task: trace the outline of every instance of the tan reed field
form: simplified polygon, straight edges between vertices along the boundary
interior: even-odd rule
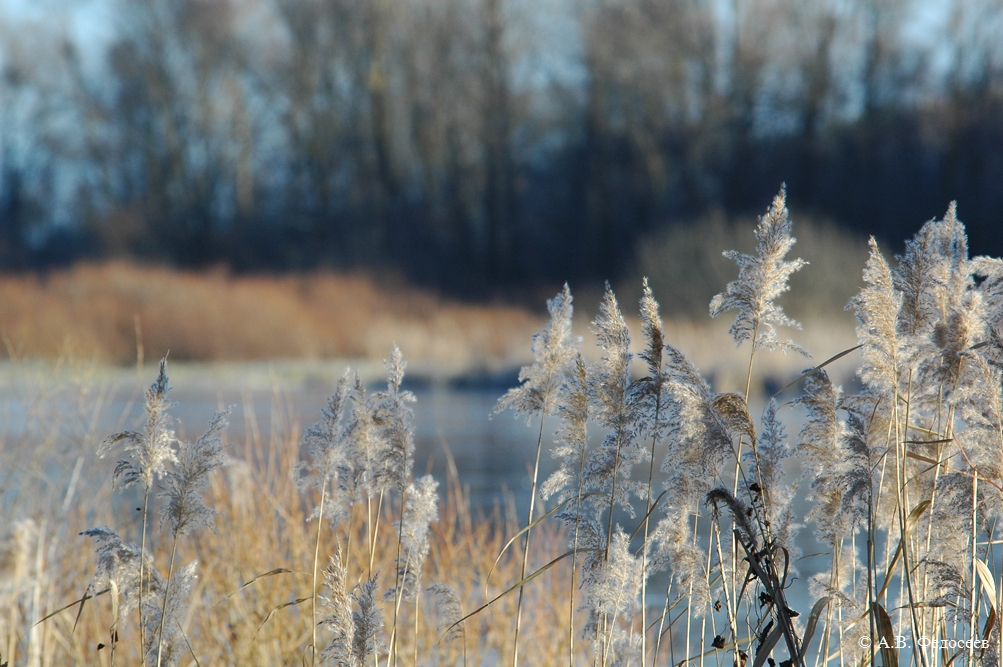
[[[15,358],[54,358],[67,355],[117,364],[134,364],[139,343],[147,360],[154,362],[169,352],[174,361],[243,361],[282,358],[311,359],[334,358],[382,359],[395,341],[407,349],[412,362],[450,367],[507,365],[525,358],[525,341],[537,325],[537,318],[523,309],[501,305],[482,306],[450,301],[416,288],[383,286],[364,276],[316,273],[293,276],[242,276],[220,271],[198,273],[119,262],[83,264],[44,275],[0,275],[0,329],[8,355]]]
[[[471,507],[458,474],[444,482],[414,472],[414,396],[406,389],[404,356],[395,345],[385,360],[386,384],[345,371],[315,425],[300,430],[294,408],[279,404],[270,435],[225,448],[227,412],[213,417],[203,437],[181,439],[170,411],[166,361],[143,398],[147,420],[137,430],[95,434],[91,415],[104,401],[83,367],[72,372],[69,387],[48,386],[22,402],[25,428],[5,443],[4,456],[27,456],[5,480],[0,651],[11,664],[250,665],[729,665],[743,667],[999,665],[1003,595],[998,519],[1003,515],[1003,259],[969,257],[965,232],[952,203],[943,219],[928,221],[891,264],[873,239],[851,310],[857,318],[856,341],[812,356],[782,331],[799,328],[779,304],[791,276],[812,266],[794,257],[793,228],[782,189],[754,230],[755,250],[725,253],[739,271],[710,302],[711,316],[734,315],[727,344],[744,352],[743,373],[716,374],[713,385],[676,343],[645,280],[637,320],[629,320],[608,286],[589,330],[597,348],[585,354],[568,286],[548,302],[549,322],[532,337],[532,359],[497,407],[527,421],[526,437],[537,445],[530,469],[528,512],[483,515]],[[749,408],[757,367],[789,376]],[[858,370],[845,391],[827,372],[848,359]],[[54,396],[77,412],[61,421],[46,418]],[[777,354],[800,360],[801,373],[769,360]],[[556,461],[556,472],[540,474],[543,457]]]

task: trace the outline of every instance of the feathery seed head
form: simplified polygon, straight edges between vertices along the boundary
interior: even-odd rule
[[[145,652],[148,665],[175,666],[185,653],[185,645],[181,635],[181,625],[192,588],[196,579],[197,562],[193,561],[178,572],[171,581],[169,589],[150,598],[144,598],[144,622],[147,626]],[[160,645],[161,628],[163,632],[162,649]],[[163,598],[164,592],[168,596],[165,604]]]
[[[376,406],[375,413],[375,421],[379,429],[379,436],[385,444],[381,449],[374,476],[377,485],[381,488],[394,488],[401,492],[406,489],[413,465],[414,437],[413,411],[407,406],[416,400],[413,393],[401,389],[406,364],[398,347],[394,345],[390,360],[384,363],[388,373],[387,390],[376,394],[373,398]]]
[[[349,497],[354,498],[364,491],[370,498],[378,492],[374,481],[377,475],[377,465],[384,457],[387,444],[381,434],[376,415],[377,405],[374,397],[368,397],[360,377],[356,372],[354,387],[350,394],[351,404],[350,421],[346,428],[347,448],[347,455],[340,472]]]
[[[742,541],[751,551],[757,549],[758,537],[758,532],[750,519],[750,509],[740,500],[734,497],[731,491],[722,487],[718,487],[707,493],[706,500],[711,507],[716,517],[719,512],[719,505],[724,504],[731,514],[740,537]]]
[[[964,225],[957,219],[956,204],[952,202],[943,220],[931,220],[924,224],[912,239],[906,241],[904,254],[895,258],[900,262],[894,274],[894,286],[903,296],[903,302],[899,317],[899,333],[906,335],[927,332],[945,317],[951,291],[956,297],[971,283],[971,273],[967,269],[968,261],[968,244]]]
[[[902,354],[902,344],[897,333],[897,320],[902,304],[902,294],[895,289],[890,268],[878,249],[875,239],[870,237],[870,254],[863,273],[865,285],[847,307],[855,310],[859,324],[856,330],[858,339],[862,346],[863,364],[858,372],[865,383],[880,392],[890,392],[898,383],[899,359]]]
[[[1003,366],[1003,260],[997,258],[983,257],[978,257],[970,261],[970,268],[972,273],[976,278],[976,290],[981,294],[984,307],[988,343],[987,357],[993,365]]]
[[[630,550],[630,538],[618,524],[615,528],[609,550],[609,559],[596,568],[592,576],[584,582],[588,590],[588,604],[594,615],[599,618],[605,615],[632,613],[640,587],[640,562]]]
[[[596,654],[611,654],[612,664],[621,664],[627,662],[627,654],[632,652],[624,627],[630,627],[637,608],[642,576],[640,559],[631,552],[629,536],[617,524],[610,543],[608,560],[600,559],[593,569],[586,574],[583,567],[583,587],[586,592],[586,604],[589,611],[589,620],[586,626],[586,632],[595,632],[601,619],[622,619],[622,626],[607,626],[604,632],[597,632],[594,644]]]
[[[735,261],[739,268],[739,278],[727,285],[725,291],[715,296],[710,305],[710,313],[713,318],[729,310],[737,310],[736,319],[729,331],[738,346],[744,341],[750,341],[754,349],[793,351],[810,357],[805,350],[790,340],[779,340],[775,327],[782,326],[800,329],[800,324],[785,315],[781,306],[774,301],[789,289],[788,282],[791,275],[808,263],[800,258],[789,262],[784,259],[797,240],[791,236],[792,226],[786,205],[786,191],[783,185],[766,214],[760,218],[755,233],[758,242],[756,256],[730,251],[725,252],[724,256]]]
[[[843,401],[841,388],[832,384],[824,370],[816,369],[805,378],[805,394],[795,401],[807,409],[807,417],[799,435],[798,455],[804,468],[804,477],[811,480],[809,499],[815,503],[805,517],[816,525],[816,534],[819,540],[834,546],[860,526],[866,519],[871,480],[870,455],[867,444],[866,423],[859,412],[863,404],[859,397],[851,401]],[[845,421],[838,418],[838,410],[847,410],[848,416]]]
[[[458,594],[451,586],[441,583],[434,583],[427,587],[426,591],[433,595],[438,610],[437,633],[443,634],[442,641],[449,643],[462,638],[464,627],[464,623],[457,623],[463,616],[462,608]]]
[[[161,478],[165,471],[167,462],[177,462],[174,448],[177,440],[172,428],[173,420],[168,411],[172,404],[166,399],[169,389],[166,368],[167,361],[166,357],[160,361],[158,377],[146,392],[145,408],[147,415],[147,421],[143,432],[125,431],[108,436],[99,446],[98,455],[103,458],[117,443],[124,443],[125,451],[131,454],[131,459],[119,459],[112,477],[124,488],[140,482],[148,493],[152,485],[153,477]]]
[[[711,405],[722,423],[731,435],[742,435],[748,437],[755,449],[756,443],[756,433],[748,408],[745,398],[739,393],[722,393],[714,396]]]
[[[297,484],[302,491],[312,488],[326,489],[328,483],[338,476],[339,470],[346,467],[347,453],[344,446],[344,433],[342,427],[343,412],[349,393],[348,383],[350,371],[346,369],[345,373],[339,378],[334,392],[329,398],[326,405],[322,410],[322,420],[306,430],[301,444],[307,448],[309,459],[298,464],[295,471]],[[325,500],[323,504],[316,507],[310,519],[317,518],[322,512],[336,522],[341,518],[342,502],[346,499],[324,492]]]
[[[438,520],[438,482],[430,475],[425,475],[414,483],[407,485],[407,499],[400,532],[403,548],[403,554],[397,565],[400,576],[401,595],[406,599],[412,599],[417,591],[426,558],[429,552],[428,532],[432,522]],[[394,588],[386,595],[396,592]]]
[[[522,368],[519,376],[520,386],[511,389],[499,399],[494,415],[510,408],[514,410],[517,417],[525,416],[528,420],[532,415],[542,412],[549,413],[554,407],[554,399],[564,379],[564,375],[579,349],[581,341],[571,335],[573,308],[569,287],[566,283],[562,291],[547,302],[550,319],[546,328],[534,334],[532,348],[535,360],[533,364]]]
[[[629,368],[632,356],[629,350],[630,340],[628,327],[621,313],[614,293],[607,282],[604,296],[599,313],[593,323],[597,343],[605,353],[598,362],[592,365],[590,388],[595,406],[596,416],[599,421],[611,429],[626,428],[633,416],[631,403],[628,399],[629,377]]]
[[[175,471],[167,473],[165,496],[168,502],[161,519],[161,527],[169,523],[174,534],[181,535],[203,526],[207,526],[214,531],[213,522],[216,511],[205,505],[203,495],[209,485],[209,475],[226,464],[226,456],[223,450],[222,433],[228,423],[229,410],[213,415],[204,434],[193,443],[182,442],[178,454],[178,459]]]
[[[582,472],[587,444],[587,430],[590,411],[588,399],[588,380],[586,364],[580,352],[575,355],[572,367],[560,392],[557,407],[562,424],[556,435],[557,445],[552,451],[553,456],[560,462],[559,467],[544,484],[541,491],[541,497],[545,500],[557,495],[558,503],[576,495],[583,486]]]
[[[754,480],[759,486],[758,494],[750,488],[754,498],[758,495],[765,510],[766,519],[770,525],[769,533],[778,544],[790,548],[793,544],[794,533],[797,527],[784,521],[798,485],[785,480],[784,462],[793,452],[787,440],[785,428],[777,413],[778,407],[776,401],[771,399],[763,415],[759,442],[755,449],[746,452],[744,456],[747,467],[750,472],[748,479]]]
[[[400,392],[401,385],[404,377],[407,364],[399,347],[394,343],[389,360],[384,360],[384,365],[388,374],[388,391],[395,392]]]
[[[669,373],[665,365],[666,345],[664,339],[663,325],[659,312],[659,307],[645,278],[643,282],[643,294],[640,304],[640,315],[642,323],[642,333],[646,343],[645,349],[638,356],[646,362],[648,372],[647,376],[634,381],[629,389],[630,395],[629,401],[636,407],[639,429],[648,432],[656,440],[660,441],[664,439],[664,432],[668,425],[671,397],[669,390]]]
[[[597,342],[604,354],[597,362],[589,366],[588,381],[590,403],[596,420],[609,431],[602,443],[592,454],[586,464],[583,477],[584,486],[589,489],[603,491],[596,501],[597,506],[609,508],[610,503],[619,503],[633,518],[634,512],[628,493],[634,491],[640,492],[639,484],[630,480],[632,466],[639,462],[645,454],[636,439],[636,424],[639,410],[631,389],[629,370],[632,355],[629,350],[630,340],[628,328],[619,308],[615,295],[607,282],[606,291],[597,316],[593,323]]]
[[[141,552],[139,547],[125,541],[114,531],[105,527],[96,527],[79,533],[95,539],[96,544],[97,567],[88,585],[88,593],[92,595],[114,582],[118,594],[122,596],[121,612],[125,614],[136,607],[140,598],[140,564]],[[163,580],[155,569],[148,554],[143,554],[143,595],[144,601],[163,589]]]
[[[903,295],[903,304],[899,314],[898,329],[901,338],[909,343],[905,364],[915,367],[916,390],[912,402],[915,409],[934,404],[941,399],[939,387],[943,386],[948,393],[957,383],[964,351],[985,337],[986,321],[983,301],[984,289],[976,289],[974,277],[981,268],[969,260],[967,238],[964,226],[957,218],[956,206],[952,203],[943,219],[926,222],[913,239],[906,242],[906,249],[893,276],[896,289]]]
[[[384,622],[378,606],[377,595],[379,572],[370,578],[355,589],[352,594],[352,599],[358,608],[352,615],[354,627],[353,656],[359,665],[364,665],[370,656],[387,649],[382,639]]]
[[[378,573],[354,589],[350,596],[347,590],[347,568],[343,563],[340,548],[330,561],[325,573],[325,587],[328,593],[320,599],[328,612],[320,622],[332,632],[332,638],[320,654],[321,659],[342,667],[364,667],[367,658],[383,647],[380,637],[383,627],[383,619],[376,605],[375,595]],[[353,611],[353,601],[359,609]]]
[[[326,626],[333,635],[330,641],[320,654],[322,660],[330,660],[336,665],[354,667],[353,644],[355,630],[353,621],[351,604],[347,590],[347,569],[342,560],[340,548],[331,558],[324,574],[324,584],[327,594],[320,597],[322,605],[328,612],[321,620],[320,624]]]
[[[649,285],[647,276],[643,280],[643,294],[640,304],[640,314],[642,322],[642,334],[647,344],[645,350],[638,355],[647,363],[649,375],[652,379],[660,377],[662,370],[662,360],[664,345],[663,323],[659,313],[659,305],[655,299]]]
[[[1003,465],[1000,461],[1000,454],[1003,450],[1003,371],[992,365],[981,355],[968,354],[958,391],[952,395],[950,402],[956,408],[966,428],[955,433],[968,458],[981,473],[995,479],[1003,478]]]
[[[670,443],[660,470],[674,478],[680,474],[687,482],[677,488],[693,489],[693,493],[685,502],[698,504],[710,486],[699,480],[712,479],[716,477],[723,462],[732,455],[732,441],[726,425],[714,405],[714,397],[708,385],[697,369],[681,351],[670,345],[665,345],[665,352],[670,402],[667,416],[667,439]]]

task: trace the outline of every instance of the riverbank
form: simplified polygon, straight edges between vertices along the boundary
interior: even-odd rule
[[[78,266],[44,275],[0,275],[0,337],[5,363],[47,366],[99,367],[115,373],[136,369],[142,378],[168,350],[176,378],[187,383],[205,381],[215,386],[229,381],[238,386],[331,386],[347,365],[359,370],[366,380],[383,376],[382,361],[395,343],[406,353],[411,382],[427,385],[508,387],[515,385],[519,368],[531,360],[530,338],[542,325],[547,314],[507,304],[461,302],[404,284],[381,284],[366,276],[322,273],[282,276],[241,276],[222,271],[190,272],[119,262]],[[684,352],[713,381],[717,392],[744,389],[748,352],[736,349],[727,333],[728,321],[705,318],[666,321],[666,340]],[[793,337],[822,360],[854,345],[853,317],[839,312],[833,319],[808,321]],[[762,355],[755,365],[753,385],[769,393],[813,362],[794,355]],[[576,329],[587,357],[598,356],[588,322],[593,319],[596,300],[589,290],[572,288],[577,308]],[[621,305],[629,320],[636,306],[626,302]]]

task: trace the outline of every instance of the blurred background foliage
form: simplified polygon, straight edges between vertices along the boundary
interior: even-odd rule
[[[740,246],[734,222],[763,211],[783,181],[795,214],[829,222],[794,229],[830,273],[815,276],[822,288],[840,289],[827,275],[860,275],[863,231],[897,243],[957,199],[976,254],[1003,254],[1003,5],[996,0],[407,0],[51,0],[38,3],[3,0],[0,9],[0,269],[11,271],[59,266],[83,259],[128,258],[190,268],[224,265],[235,271],[385,270],[459,296],[481,296],[563,280],[621,279],[651,273],[661,300],[677,310],[706,312],[708,298],[733,276],[719,249]],[[707,294],[688,288],[696,277]],[[834,255],[845,246],[852,262]]]

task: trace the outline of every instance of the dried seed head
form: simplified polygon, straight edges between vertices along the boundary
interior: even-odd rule
[[[713,318],[729,310],[737,310],[736,320],[729,331],[738,346],[744,341],[750,341],[754,349],[794,351],[809,357],[807,352],[792,341],[779,339],[775,327],[782,326],[800,329],[800,324],[785,315],[781,306],[774,301],[789,289],[788,282],[791,275],[808,263],[800,258],[789,262],[784,259],[797,240],[791,236],[792,226],[786,205],[786,192],[783,185],[766,214],[760,218],[755,233],[758,242],[756,255],[746,255],[733,250],[725,252],[724,256],[735,261],[739,268],[739,278],[729,283],[724,291],[713,298],[710,305],[710,313]]]

